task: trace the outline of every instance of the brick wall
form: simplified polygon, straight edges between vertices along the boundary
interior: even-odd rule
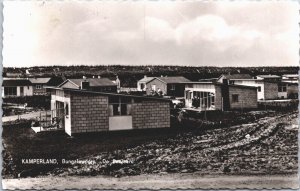
[[[265,99],[277,99],[278,97],[278,83],[276,83],[264,82],[264,89]]]
[[[234,87],[230,86],[229,89],[229,95],[230,105],[230,109],[234,109],[249,108],[257,108],[257,91],[256,89],[248,88]],[[239,95],[238,96],[238,102],[233,102],[233,94]]]
[[[134,129],[155,128],[161,128],[170,127],[170,107],[169,102],[153,101],[144,101],[146,102],[138,103],[134,103],[132,106],[132,111],[133,127]]]
[[[221,86],[215,86],[215,110],[222,110],[222,99]]]
[[[72,94],[71,99],[71,111],[70,109],[71,115],[71,133],[97,132],[102,131],[108,131],[109,126],[108,113],[108,97],[105,96],[93,95],[92,94],[88,95]]]

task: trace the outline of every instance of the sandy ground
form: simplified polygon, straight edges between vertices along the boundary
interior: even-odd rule
[[[239,176],[213,175],[207,176],[199,175],[195,174],[175,174],[153,175],[145,175],[117,178],[100,176],[90,177],[51,177],[35,178],[13,179],[6,179],[2,180],[2,185],[4,189],[60,189],[58,190],[67,189],[198,189],[234,189],[238,188],[243,189],[285,189],[299,189],[299,181],[297,175],[266,175],[244,176]]]

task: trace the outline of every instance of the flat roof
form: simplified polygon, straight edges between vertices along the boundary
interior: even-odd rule
[[[172,100],[165,98],[150,96],[142,96],[126,94],[115,93],[105,92],[99,92],[86,90],[78,89],[66,88],[54,87],[48,86],[44,88],[51,89],[66,91],[78,93],[96,94],[100,95],[113,96],[120,96],[129,97],[145,99],[154,100],[165,101],[169,102]]]

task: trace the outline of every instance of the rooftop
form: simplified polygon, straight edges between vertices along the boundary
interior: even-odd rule
[[[220,79],[222,76],[227,79],[252,79],[252,76],[248,74],[224,74],[219,77]]]
[[[49,77],[47,78],[29,78],[29,81],[34,84],[45,84],[49,82],[51,78]]]
[[[98,92],[86,90],[78,89],[67,88],[53,87],[48,86],[48,87],[45,88],[49,89],[60,90],[72,92],[76,93],[93,94],[99,95],[114,96],[131,97],[144,99],[153,100],[157,100],[166,101],[170,102],[172,100],[168,99],[159,97],[149,96],[129,95],[131,94],[112,93],[110,92]]]
[[[90,83],[89,86],[93,87],[102,86],[115,86],[117,85],[110,80],[111,79],[105,78],[89,78],[87,79],[68,79],[61,84],[60,83],[59,87],[66,83],[68,81],[69,81],[75,84],[79,87],[81,86],[81,82],[84,81],[86,81]]]
[[[2,87],[3,85],[3,87],[14,86],[29,86],[33,84],[27,79],[21,79],[15,78],[17,79],[3,79]]]

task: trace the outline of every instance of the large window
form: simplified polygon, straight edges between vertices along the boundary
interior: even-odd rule
[[[130,97],[120,96],[110,96],[109,99],[109,115],[112,116],[118,116],[131,115],[131,107],[132,99]]]
[[[4,87],[4,95],[7,96],[17,96],[17,87]]]

